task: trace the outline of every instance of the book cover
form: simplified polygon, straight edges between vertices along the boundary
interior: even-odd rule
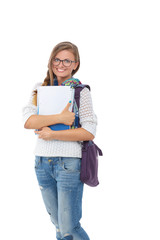
[[[37,97],[38,103],[38,113],[36,114],[43,115],[52,115],[61,113],[68,103],[70,100],[72,104],[69,109],[69,111],[72,111],[74,95],[74,92],[75,90],[69,86],[40,86],[38,89],[38,99]],[[70,126],[63,124],[56,124],[48,127],[52,128],[51,129],[56,131],[69,129],[71,127]]]

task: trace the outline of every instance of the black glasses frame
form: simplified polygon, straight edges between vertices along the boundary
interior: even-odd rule
[[[59,58],[54,58],[52,62],[53,64],[53,65],[57,66],[61,63],[59,62],[62,62],[63,66],[68,67],[70,67],[73,62],[76,63],[76,61],[74,61],[67,59],[60,60]],[[70,64],[66,66],[64,63],[64,61],[69,61],[70,63]],[[54,64],[56,63],[53,61],[58,60],[58,64]]]

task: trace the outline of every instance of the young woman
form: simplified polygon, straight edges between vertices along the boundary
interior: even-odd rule
[[[61,114],[44,116],[45,115],[37,115],[37,89],[40,85],[45,86],[50,85],[50,81],[58,85],[62,85],[67,79],[75,82],[80,83],[78,79],[73,79],[73,75],[78,71],[80,64],[80,59],[78,50],[76,46],[69,42],[62,42],[55,46],[52,52],[49,60],[47,76],[42,84],[37,84],[28,105],[23,109],[24,123],[24,127],[28,129],[37,129],[39,130],[34,132],[37,134],[37,142],[35,150],[35,169],[40,188],[45,205],[52,222],[55,226],[57,239],[70,240],[90,240],[84,229],[81,227],[80,222],[82,211],[82,206],[83,184],[80,180],[81,152],[81,142],[87,140],[93,140],[96,132],[96,127],[97,121],[93,109],[91,95],[87,87],[83,89],[80,94],[80,102],[79,115],[81,127],[72,129],[57,131],[53,131],[48,126],[59,123],[62,123],[68,125],[72,125],[75,118],[75,114],[69,111],[70,102],[66,107]]]

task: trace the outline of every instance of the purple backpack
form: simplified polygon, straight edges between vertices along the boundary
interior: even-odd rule
[[[81,169],[80,178],[82,182],[90,186],[94,187],[98,185],[99,184],[98,175],[98,155],[102,156],[103,154],[101,149],[92,141],[85,141],[81,144],[83,144],[82,149],[82,154]],[[85,88],[86,86],[90,91],[90,87],[91,86],[87,85],[80,84],[75,87],[75,100],[78,108],[79,110],[80,104],[80,94],[81,90]],[[80,123],[78,123],[78,126],[81,127]]]

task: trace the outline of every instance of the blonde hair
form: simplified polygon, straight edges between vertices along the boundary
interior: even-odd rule
[[[53,73],[52,66],[52,61],[60,51],[67,50],[73,53],[73,54],[75,58],[75,62],[79,62],[79,63],[76,69],[72,71],[72,76],[77,72],[80,66],[80,59],[79,52],[77,46],[70,42],[62,42],[58,44],[53,48],[53,49],[50,56],[48,64],[48,68],[47,75],[42,84],[42,86],[53,85],[54,79],[57,76]],[[32,99],[33,104],[37,106],[37,91],[36,89],[33,93],[33,101]]]

